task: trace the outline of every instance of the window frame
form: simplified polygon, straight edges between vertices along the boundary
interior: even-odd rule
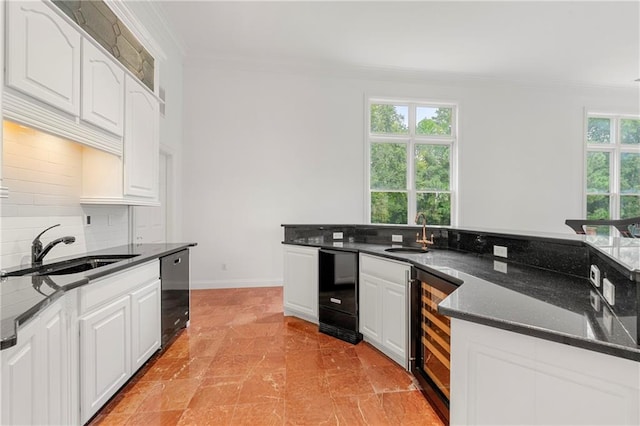
[[[459,106],[457,102],[408,98],[396,98],[366,95],[365,100],[365,120],[364,167],[364,219],[366,224],[376,224],[371,221],[371,193],[376,192],[398,192],[407,194],[407,220],[405,224],[381,224],[387,226],[405,226],[413,224],[417,213],[417,195],[425,193],[444,193],[450,195],[450,226],[457,226],[458,218],[457,206],[458,182],[458,156],[459,134],[458,124]],[[407,156],[406,170],[406,188],[402,190],[371,190],[371,146],[376,143],[405,143]],[[445,145],[449,147],[449,191],[433,191],[415,190],[415,149],[416,145]],[[408,106],[408,134],[383,134],[371,132],[371,108],[373,104],[380,105]],[[418,107],[443,108],[451,108],[451,135],[416,135],[416,112]],[[427,225],[429,218],[427,214]]]
[[[609,196],[609,212],[610,220],[614,220],[621,219],[621,198],[623,195],[621,192],[621,155],[624,153],[631,153],[640,154],[640,144],[622,144],[621,128],[622,120],[627,119],[637,120],[640,119],[640,115],[636,114],[626,114],[603,112],[585,109],[583,136],[583,202],[582,209],[585,219],[588,215],[588,196],[593,195],[605,195]],[[588,156],[590,152],[598,152],[609,153],[609,191],[605,193],[588,192]],[[602,118],[610,120],[610,143],[589,143],[588,138],[589,118]]]

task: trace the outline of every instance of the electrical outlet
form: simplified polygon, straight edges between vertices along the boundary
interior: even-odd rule
[[[336,247],[343,247],[343,242],[333,242],[333,246]]]
[[[607,278],[603,278],[603,295],[605,299],[609,304],[609,305],[614,306],[615,302],[615,287]]]
[[[498,256],[500,257],[507,258],[507,247],[495,245],[494,244],[493,251],[494,256]]]
[[[343,238],[343,232],[333,232],[333,240],[342,240]]]
[[[596,287],[600,287],[600,272],[599,268],[595,265],[591,265],[590,270],[590,280]]]
[[[399,242],[399,243],[403,242],[403,235],[399,235],[393,234],[391,238],[392,240],[392,242]]]

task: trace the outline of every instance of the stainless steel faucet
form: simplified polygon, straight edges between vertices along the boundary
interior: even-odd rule
[[[31,255],[32,265],[41,265],[44,258],[49,252],[49,251],[59,243],[70,244],[76,241],[75,237],[69,236],[61,237],[52,241],[43,248],[40,238],[45,232],[55,227],[60,226],[60,224],[56,224],[46,229],[36,236],[32,243],[31,251]]]
[[[416,224],[418,224],[421,217],[422,217],[422,237],[420,240],[420,235],[421,234],[417,233],[416,238],[416,242],[422,244],[422,250],[426,250],[428,244],[434,244],[433,237],[433,233],[430,240],[427,239],[426,234],[426,216],[423,212],[418,212],[415,219]]]

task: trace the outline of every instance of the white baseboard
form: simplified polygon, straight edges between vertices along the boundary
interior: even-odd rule
[[[264,280],[249,280],[238,279],[234,280],[191,280],[191,289],[212,289],[235,288],[271,287],[280,287],[284,284],[282,279]]]

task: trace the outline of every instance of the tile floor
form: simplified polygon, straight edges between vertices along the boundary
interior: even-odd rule
[[[244,289],[196,290],[192,292],[191,326],[180,335],[164,353],[154,356],[110,402],[92,420],[91,425],[317,425],[439,425],[443,424],[417,389],[410,375],[375,349],[363,342],[355,346],[319,333],[316,325],[294,318],[283,316],[281,287]]]

